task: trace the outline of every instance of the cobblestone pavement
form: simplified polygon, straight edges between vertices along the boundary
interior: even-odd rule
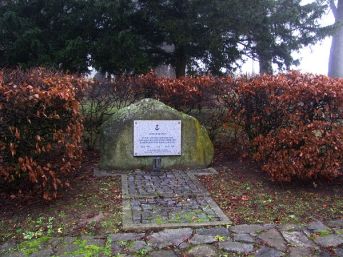
[[[123,225],[124,229],[143,229],[171,227],[193,226],[216,225],[230,224],[230,221],[209,195],[207,191],[194,176],[204,174],[201,172],[187,172],[183,171],[161,172],[155,172],[137,171],[132,173],[122,175],[123,211]],[[208,171],[205,173],[207,174],[216,172],[212,169]]]
[[[150,172],[136,172],[132,174],[128,175],[122,175],[123,183],[127,183],[128,190],[123,191],[124,195],[133,197],[154,196],[160,196],[191,195],[208,194],[201,184],[196,180],[191,177],[189,173],[176,171],[174,172],[164,172],[155,174]]]
[[[231,226],[223,226],[200,228],[187,228],[165,229],[157,231],[111,234],[102,236],[84,237],[78,238],[74,237],[52,238],[35,245],[34,249],[16,245],[12,242],[8,242],[0,246],[0,256],[9,257],[19,257],[27,255],[39,257],[48,256],[119,256],[128,257],[139,256],[162,257],[179,257],[183,256],[192,257],[226,257],[230,256],[271,257],[287,256],[292,257],[308,257],[315,256],[320,257],[343,256],[343,220],[335,220],[324,223],[319,221],[304,225],[297,225],[247,224]]]

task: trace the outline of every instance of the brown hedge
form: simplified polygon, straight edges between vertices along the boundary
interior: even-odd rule
[[[343,80],[330,78],[321,75],[301,74],[297,72],[272,76],[266,75],[246,80],[241,78],[237,91],[239,98],[239,116],[242,120],[246,132],[249,137],[253,153],[253,158],[262,163],[262,167],[275,181],[290,181],[294,179],[310,180],[321,178],[332,179],[342,175],[341,171],[343,155]]]
[[[84,87],[85,83],[76,77],[42,69],[34,69],[29,71],[15,70],[1,70],[0,76],[0,179],[8,183],[16,183],[25,188],[39,189],[45,199],[51,199],[55,197],[58,189],[69,184],[66,180],[66,175],[74,170],[79,166],[82,153],[80,145],[83,128],[77,96],[80,90]]]

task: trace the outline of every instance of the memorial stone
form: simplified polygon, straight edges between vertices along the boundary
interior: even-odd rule
[[[154,99],[144,99],[136,103],[122,109],[117,112],[102,126],[100,138],[100,168],[107,169],[118,169],[122,170],[139,169],[152,169],[153,158],[161,157],[161,165],[163,169],[174,168],[203,168],[208,166],[212,162],[214,151],[212,143],[205,128],[193,117],[178,111]]]

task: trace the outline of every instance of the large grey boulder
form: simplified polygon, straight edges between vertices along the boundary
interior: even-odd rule
[[[162,168],[203,168],[208,166],[212,161],[214,153],[214,148],[205,128],[193,117],[178,111],[154,99],[144,99],[136,103],[122,109],[117,112],[102,126],[100,138],[100,168],[107,169],[146,169],[152,167],[153,157],[133,157],[133,126],[134,120],[181,120],[182,128],[181,146],[182,152],[182,156],[170,156],[162,158]]]

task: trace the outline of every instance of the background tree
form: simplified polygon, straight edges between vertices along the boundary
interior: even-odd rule
[[[88,35],[92,32],[92,20],[88,19],[87,15],[91,6],[90,1],[84,1],[70,0],[66,1],[50,0],[35,0],[31,1],[20,0],[16,1],[8,1],[0,7],[0,66],[5,67],[10,67],[19,66],[23,67],[42,66],[54,67],[73,72],[86,72],[90,63],[89,56],[89,39]]]
[[[116,73],[142,73],[153,67],[152,59],[149,53],[149,42],[136,32],[141,21],[137,15],[137,11],[135,1],[117,0],[119,1],[89,0],[82,1],[76,0],[34,0],[30,1],[20,0],[16,1],[6,0],[0,7],[0,67],[13,67],[20,66],[24,68],[36,66],[45,66],[80,73],[89,72],[90,65],[103,72]]]
[[[122,0],[116,1],[98,0],[94,2],[94,9],[92,13],[93,19],[96,21],[94,25],[95,35],[91,40],[93,45],[90,52],[93,67],[100,71],[112,74],[130,73],[145,73],[151,68],[159,63],[154,60],[154,56],[150,53],[151,45],[151,41],[146,39],[142,33],[138,31],[142,25],[142,18],[137,14],[138,7],[135,1]]]
[[[16,67],[48,66],[73,72],[84,73],[92,66],[101,71],[113,74],[122,73],[143,73],[159,64],[171,64],[175,67],[177,77],[183,76],[187,73],[210,73],[217,75],[232,71],[245,53],[260,61],[262,73],[272,73],[272,63],[276,63],[281,70],[298,63],[292,56],[292,52],[321,39],[328,29],[319,27],[317,22],[326,7],[321,0],[302,6],[299,0],[258,0],[254,1],[246,0],[120,0],[113,1],[101,0],[15,0],[4,0],[0,6],[0,67]]]
[[[184,1],[176,0],[154,0],[150,1],[139,0],[139,11],[144,19],[143,25],[152,31],[143,30],[143,37],[154,38],[147,35],[159,35],[159,40],[152,43],[156,50],[155,55],[160,57],[160,61],[170,63],[175,66],[177,77],[184,76],[187,68],[188,72],[209,72],[216,75],[232,70],[236,60],[240,59],[244,53],[259,61],[261,73],[273,73],[272,64],[276,64],[280,70],[289,69],[291,65],[298,65],[299,61],[291,54],[303,47],[315,43],[329,34],[332,28],[331,26],[325,27],[320,26],[319,20],[328,8],[327,3],[323,0],[319,0],[303,5],[300,0],[289,1],[285,0],[277,0],[237,1],[233,0],[227,1],[213,1],[191,0]],[[174,46],[175,50],[167,53],[161,53],[160,46],[164,43]]]
[[[158,57],[160,63],[171,63],[175,68],[177,77],[186,75],[186,66],[189,71],[196,70],[194,71],[210,72],[214,74],[220,74],[223,67],[230,68],[234,61],[240,57],[240,53],[238,50],[238,35],[237,31],[239,27],[236,21],[239,1],[233,0],[229,1],[183,0],[139,0],[138,12],[144,21],[140,31],[145,38],[149,41],[153,40],[151,52]],[[167,45],[174,49],[171,51],[163,51],[163,45]],[[201,70],[199,63],[206,66]]]
[[[273,73],[272,63],[276,64],[279,69],[289,69],[291,65],[298,65],[299,61],[291,53],[320,40],[330,32],[331,26],[324,27],[320,26],[319,21],[322,16],[328,8],[325,2],[321,1],[316,1],[308,4],[302,5],[301,0],[290,1],[286,0],[257,0],[246,4],[247,8],[244,16],[250,17],[250,19],[243,19],[240,24],[245,24],[247,31],[243,41],[247,54],[259,61],[261,74],[266,73],[270,74]]]
[[[330,6],[334,16],[336,25],[338,25],[337,31],[333,34],[331,47],[330,52],[329,62],[328,75],[332,77],[343,77],[343,0],[339,0],[335,2],[334,0],[330,0]]]

